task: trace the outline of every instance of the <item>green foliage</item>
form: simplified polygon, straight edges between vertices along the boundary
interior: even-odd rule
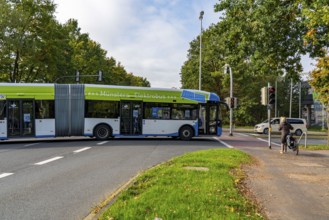
[[[327,126],[329,123],[329,56],[328,56],[318,59],[317,67],[313,72],[312,70],[310,83],[314,89],[317,95],[317,99],[321,101],[324,106],[326,106],[327,114]],[[329,144],[329,130],[328,132],[328,146]]]
[[[311,78],[310,83],[313,87],[318,96],[317,98],[326,106],[329,107],[329,56],[328,56],[318,59],[317,67],[311,74]]]
[[[10,82],[42,82],[75,83],[74,76],[77,70],[83,75],[96,75],[100,69],[103,71],[104,81],[100,83],[111,84],[146,86],[150,86],[150,83],[144,78],[136,77],[131,73],[127,73],[123,67],[112,58],[106,57],[107,51],[101,48],[100,44],[90,39],[88,33],[81,33],[76,20],[70,20],[65,24],[61,24],[56,20],[54,15],[56,6],[51,0],[27,0],[23,1],[9,0],[0,0],[0,37],[0,80]],[[96,83],[96,78],[82,77],[80,82],[85,83]]]
[[[298,94],[296,83],[300,81],[302,69],[301,60],[302,55],[309,53],[313,56],[323,55],[323,47],[327,45],[328,22],[327,4],[320,0],[314,1],[281,1],[273,0],[263,1],[223,0],[215,5],[215,11],[221,13],[221,17],[218,23],[213,25],[202,34],[202,89],[217,92],[222,98],[229,97],[229,76],[224,74],[223,66],[228,63],[233,71],[234,96],[239,98],[239,108],[234,111],[235,125],[251,125],[267,117],[266,107],[260,105],[260,89],[268,84],[274,85],[276,80],[285,79],[278,83],[278,110],[280,115],[289,115],[290,80],[293,80],[294,86],[293,90]],[[198,88],[200,37],[191,42],[187,60],[180,71],[183,88]],[[292,116],[298,117],[298,108],[293,108]],[[308,35],[313,37],[310,42]],[[319,8],[320,14],[316,13]],[[294,97],[295,101],[299,99]]]
[[[304,145],[300,145],[300,149],[305,150],[315,151],[316,150],[329,150],[329,145],[307,145],[306,149]]]
[[[163,219],[263,219],[256,207],[252,202],[241,195],[238,186],[241,180],[245,177],[239,167],[243,163],[250,163],[250,157],[246,154],[238,150],[222,149],[214,149],[186,154],[154,168],[144,173],[136,180],[132,186],[122,193],[106,212],[101,215],[100,219],[154,219],[157,217]]]
[[[324,48],[329,46],[329,8],[328,1],[322,0],[316,0],[312,1],[302,0],[302,12],[305,18],[304,22],[307,28],[307,32],[304,37],[305,44],[310,50],[312,57],[320,56],[324,56],[326,51],[325,52]]]

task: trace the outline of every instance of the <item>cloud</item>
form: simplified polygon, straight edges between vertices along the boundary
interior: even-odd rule
[[[200,22],[198,18],[200,10],[205,10],[204,23],[204,28],[213,23],[212,19],[216,18],[213,11],[213,6],[217,1],[189,0],[119,0],[54,0],[57,5],[57,17],[59,21],[63,23],[72,18],[77,19],[82,31],[88,33],[92,39],[100,43],[104,49],[108,51],[108,55],[113,57],[124,66],[126,70],[138,76],[145,77],[151,82],[152,87],[180,87],[180,69],[186,59],[187,51],[189,47],[189,42],[196,38],[200,30]]]

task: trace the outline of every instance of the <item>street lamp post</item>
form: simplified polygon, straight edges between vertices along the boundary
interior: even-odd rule
[[[230,76],[230,99],[231,101],[234,97],[233,96],[233,78],[232,71],[231,67],[227,64],[225,64],[224,69],[224,75],[225,73],[226,75],[229,68]],[[228,135],[233,136],[232,126],[233,122],[233,106],[230,106],[230,134]]]
[[[200,38],[200,56],[199,71],[199,90],[201,90],[201,83],[202,67],[202,21],[204,13],[204,11],[201,11],[200,14],[199,18],[201,22]]]

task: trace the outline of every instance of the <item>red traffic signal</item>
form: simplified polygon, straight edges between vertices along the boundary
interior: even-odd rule
[[[233,96],[230,101],[230,107],[233,108],[235,107],[235,101]]]
[[[275,104],[275,88],[274,87],[270,87],[268,88],[269,100],[269,104]]]

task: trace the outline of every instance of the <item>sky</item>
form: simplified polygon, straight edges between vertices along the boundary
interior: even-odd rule
[[[200,34],[201,24],[199,17],[201,11],[205,11],[202,22],[203,29],[207,29],[211,24],[219,22],[219,14],[214,12],[214,5],[220,1],[217,0],[53,0],[57,4],[56,17],[59,22],[63,23],[72,18],[77,20],[82,33],[88,33],[91,39],[101,44],[101,47],[107,51],[107,56],[115,58],[129,73],[146,78],[150,82],[152,87],[175,88],[181,88],[180,75],[180,71],[182,66],[186,60],[190,42]],[[310,61],[306,59],[307,64],[304,68],[308,70]]]

